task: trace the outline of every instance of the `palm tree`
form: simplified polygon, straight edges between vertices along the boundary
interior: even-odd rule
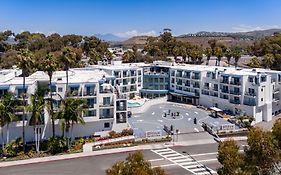
[[[241,53],[240,49],[236,48],[232,51],[233,53],[233,57],[235,61],[235,69],[238,65],[238,62],[241,57]]]
[[[44,96],[42,93],[40,96],[40,92],[37,91],[34,95],[31,95],[31,101],[30,105],[27,106],[27,111],[31,112],[31,117],[29,123],[29,125],[34,127],[34,135],[35,139],[36,151],[39,152],[40,144],[40,134],[39,130],[40,128],[38,126],[43,124],[44,123],[43,116],[44,115],[43,113],[45,106]]]
[[[70,67],[74,62],[75,56],[76,56],[74,52],[68,47],[65,47],[62,52],[62,55],[60,60],[63,65],[64,72],[65,70],[66,72],[66,95],[68,92],[68,78],[69,80],[68,72]]]
[[[86,101],[82,99],[72,98],[68,98],[64,100],[62,100],[62,105],[61,105],[59,110],[56,114],[57,118],[61,120],[62,127],[63,131],[63,133],[65,132],[67,139],[67,145],[69,148],[72,135],[73,127],[75,123],[80,123],[84,124],[83,113],[85,109],[86,105]],[[71,131],[71,136],[70,138],[69,131]]]
[[[207,58],[206,66],[207,65],[209,65],[209,61],[212,55],[212,50],[210,47],[206,48],[205,53],[205,54]]]
[[[9,124],[14,120],[15,116],[14,112],[15,102],[12,94],[8,93],[1,97],[0,102],[0,116],[1,114],[0,123],[1,131],[2,143],[2,147],[4,151],[4,126],[6,125],[7,138],[6,143],[10,142],[9,141]]]
[[[22,132],[23,148],[25,152],[25,120],[26,116],[25,112],[26,102],[26,91],[27,93],[26,86],[26,76],[27,76],[30,69],[32,68],[33,64],[32,55],[29,50],[23,49],[22,48],[18,54],[18,66],[21,70],[22,68],[22,73],[23,81],[22,85],[23,87],[23,91],[24,91],[22,95],[23,101],[23,108],[22,125]]]
[[[216,47],[215,50],[215,54],[217,58],[216,62],[216,66],[220,66],[220,62],[222,57],[223,57],[223,51],[221,47]]]
[[[52,54],[47,54],[44,61],[43,62],[42,67],[45,72],[47,72],[47,73],[49,77],[49,85],[50,101],[50,114],[52,122],[52,129],[53,137],[55,137],[55,120],[53,116],[53,105],[52,88],[52,78],[53,74],[56,70],[58,66],[57,61],[56,63],[55,59]]]
[[[230,66],[230,62],[232,57],[232,53],[230,49],[227,49],[225,53],[225,57],[227,58],[228,66],[229,68]]]

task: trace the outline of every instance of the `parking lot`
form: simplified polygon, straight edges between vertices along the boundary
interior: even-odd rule
[[[144,113],[133,115],[129,120],[129,121],[137,136],[140,135],[144,135],[148,131],[154,131],[158,130],[162,132],[162,135],[165,135],[166,133],[163,129],[165,125],[169,128],[173,125],[174,131],[178,130],[178,133],[185,133],[200,132],[204,130],[201,126],[202,122],[213,125],[213,126],[217,126],[225,124],[229,124],[229,122],[221,118],[214,118],[210,116],[210,112],[196,107],[191,105],[168,102],[159,104],[150,106]]]

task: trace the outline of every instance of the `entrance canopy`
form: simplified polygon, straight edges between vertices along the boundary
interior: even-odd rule
[[[216,112],[221,112],[224,111],[216,107],[210,107],[210,109]]]

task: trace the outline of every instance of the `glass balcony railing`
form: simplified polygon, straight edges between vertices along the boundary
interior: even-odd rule
[[[238,100],[230,99],[230,103],[235,104],[241,104],[240,100]]]
[[[254,92],[245,92],[246,97],[247,96],[254,97],[256,96],[256,93]]]
[[[252,101],[244,101],[244,103],[242,104],[249,106],[256,106],[256,102]]]
[[[241,95],[241,92],[239,91],[230,91],[230,94],[237,95]]]

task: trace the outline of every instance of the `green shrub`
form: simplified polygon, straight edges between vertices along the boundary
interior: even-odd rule
[[[47,145],[48,145],[48,152],[52,153],[50,154],[55,154],[60,153],[66,150],[67,150],[66,141],[66,139],[62,137],[53,137],[49,138]]]
[[[134,131],[133,133],[133,129],[123,129],[121,133],[122,136],[128,136],[133,135]]]
[[[72,143],[72,149],[76,150],[74,151],[81,150],[86,141],[84,140],[86,139],[80,138],[76,140]]]
[[[21,138],[17,138],[17,139],[11,141],[10,143],[6,144],[4,152],[5,156],[10,157],[14,157],[18,155],[23,149],[23,143]]]
[[[108,133],[110,138],[117,138],[119,136],[117,132],[113,131],[111,131]]]

